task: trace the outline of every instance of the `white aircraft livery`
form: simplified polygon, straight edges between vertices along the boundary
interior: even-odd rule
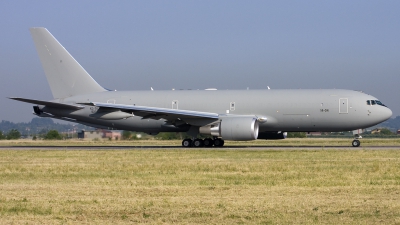
[[[193,138],[182,140],[182,147],[209,147],[213,146],[220,147],[224,145],[224,140],[232,140],[247,141],[259,139],[285,139],[287,132],[331,132],[348,131],[367,128],[382,122],[390,118],[392,114],[391,110],[375,97],[358,91],[334,89],[286,90],[267,89],[263,90],[218,90],[214,89],[198,90],[181,90],[115,91],[107,90],[97,83],[85,70],[53,36],[46,28],[35,27],[30,29],[37,51],[54,98],[53,100],[42,100],[14,97],[12,99],[33,104],[34,114],[40,117],[48,117],[82,124],[98,128],[135,131],[156,134],[160,132],[186,132]],[[354,147],[360,146],[360,141],[356,138],[351,142]],[[197,138],[199,134],[207,134],[210,138],[203,139]]]

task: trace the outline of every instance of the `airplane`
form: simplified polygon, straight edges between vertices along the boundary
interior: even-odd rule
[[[182,147],[222,147],[225,140],[250,141],[258,139],[285,139],[288,132],[333,132],[348,131],[368,128],[389,119],[392,115],[392,111],[375,97],[358,91],[337,89],[278,89],[252,90],[218,90],[214,88],[202,90],[159,90],[135,91],[117,91],[107,89],[98,84],[45,27],[32,27],[30,31],[54,99],[50,100],[41,100],[17,97],[10,97],[10,99],[34,104],[33,108],[35,116],[53,118],[78,123],[97,128],[143,132],[154,135],[160,132],[185,132],[193,138],[182,140]],[[356,147],[360,146],[360,142],[356,137],[352,142],[352,146]],[[203,139],[197,138],[199,134],[205,134],[211,137]]]

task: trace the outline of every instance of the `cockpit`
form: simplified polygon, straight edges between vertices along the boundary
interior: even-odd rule
[[[388,107],[382,103],[378,100],[368,100],[366,101],[367,105],[378,105],[386,107]]]

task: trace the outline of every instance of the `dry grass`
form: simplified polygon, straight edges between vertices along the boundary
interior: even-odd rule
[[[289,223],[302,224],[317,224],[321,223],[338,224],[372,224],[377,223],[400,224],[400,149],[394,150],[367,151],[361,149],[348,151],[340,150],[308,150],[276,151],[272,149],[264,150],[196,150],[192,149],[150,150],[133,150],[104,151],[16,150],[0,150],[0,224],[65,224],[80,223],[108,224],[131,223],[170,224],[174,223],[195,224],[285,224]]]
[[[181,140],[134,140],[128,141],[90,140],[82,140],[76,139],[56,141],[48,140],[31,140],[22,139],[18,140],[0,140],[0,146],[133,146],[131,147],[140,146],[181,146]],[[267,140],[245,141],[226,141],[224,145],[228,147],[231,146],[304,146],[302,147],[311,146],[351,146],[352,138],[289,138],[291,139],[277,140]],[[372,138],[361,139],[361,146],[400,146],[400,138],[388,138],[384,139]]]

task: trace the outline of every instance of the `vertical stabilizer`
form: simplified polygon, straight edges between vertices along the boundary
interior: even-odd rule
[[[53,95],[55,99],[90,93],[107,91],[97,83],[74,58],[69,53],[52,35],[46,28],[29,28],[33,39],[41,62]]]

